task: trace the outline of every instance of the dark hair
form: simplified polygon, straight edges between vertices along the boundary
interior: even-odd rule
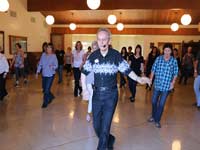
[[[46,42],[45,41],[42,45],[42,52],[45,52],[45,47],[47,47],[48,43]]]
[[[172,54],[172,56],[174,56],[173,52],[176,51],[178,54],[178,49],[176,48],[174,48]]]
[[[127,48],[132,50],[132,46],[130,46]]]
[[[165,48],[171,48],[169,49],[173,50],[172,44],[170,43],[165,43],[163,47],[163,51]]]
[[[122,47],[121,52],[121,54],[123,54],[123,50],[125,50],[125,55],[127,55],[127,51],[126,47]]]
[[[17,47],[22,48],[21,44],[20,43],[16,43],[15,46],[19,46]]]
[[[156,56],[160,55],[160,53],[157,47],[156,46],[152,46],[152,49],[150,53],[152,55],[153,54],[153,50],[156,49]]]
[[[178,52],[178,50],[179,49],[175,48],[172,50]]]
[[[81,46],[80,50],[82,50],[83,46],[81,42],[82,41],[77,41],[75,45],[75,49],[77,50],[77,49],[78,44],[82,45]]]
[[[88,50],[91,50],[92,49],[90,45],[88,48]]]
[[[53,43],[49,42],[51,43],[47,43],[47,47],[51,47],[52,49],[52,53],[54,53],[54,48]]]
[[[139,54],[140,54],[141,57],[142,55],[142,49],[141,45],[137,44],[139,45],[136,45],[135,50],[135,55],[136,53],[136,49],[139,48],[140,50]]]

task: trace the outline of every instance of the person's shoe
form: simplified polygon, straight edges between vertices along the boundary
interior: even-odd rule
[[[17,83],[16,82],[14,86],[16,87],[19,87],[19,84]]]
[[[197,102],[196,102],[191,105],[197,107]]]
[[[49,104],[54,100],[52,99],[50,99],[48,103]]]
[[[108,142],[108,148],[107,146],[108,150],[113,150],[114,148],[115,138],[112,134],[111,136],[110,134]]]
[[[197,110],[199,110],[200,112],[200,106],[197,106]]]
[[[88,114],[86,115],[86,119],[89,123],[91,120],[90,114]]]
[[[131,96],[129,99],[130,99],[130,102],[135,102],[135,98]]]
[[[79,96],[81,96],[82,92],[82,87],[79,91]]]
[[[155,122],[154,118],[152,117],[151,117],[146,121],[151,122]]]
[[[156,122],[155,125],[157,128],[161,128],[161,124],[158,122]]]
[[[6,93],[0,97],[0,101],[3,101],[4,100],[4,96],[5,97],[9,94],[7,93]]]
[[[41,107],[42,108],[46,108],[48,105],[49,104],[43,103]]]

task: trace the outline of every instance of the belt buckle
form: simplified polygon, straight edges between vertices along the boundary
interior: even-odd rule
[[[108,88],[105,87],[101,87],[101,90],[104,91]]]

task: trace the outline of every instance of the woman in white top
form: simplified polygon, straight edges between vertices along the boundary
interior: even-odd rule
[[[3,53],[2,55],[1,49],[0,47],[0,101],[2,101],[4,97],[8,94],[6,88],[6,76],[9,70],[9,66],[6,58],[4,55]]]
[[[75,49],[72,52],[72,63],[74,75],[74,81],[75,79],[74,86],[74,96],[77,97],[79,93],[80,96],[82,92],[82,88],[79,83],[80,81],[81,73],[81,69],[83,65],[84,59],[84,50],[83,52],[82,47],[83,47],[81,41],[77,41],[75,45]]]
[[[94,73],[92,72],[86,76],[86,82],[88,93],[88,100],[89,100],[88,104],[88,108],[86,118],[87,121],[89,122],[91,119],[90,115],[92,111],[92,103],[93,89],[92,85],[94,84]],[[86,57],[88,58],[91,53],[96,50],[99,49],[97,41],[93,41],[92,44],[92,52]]]

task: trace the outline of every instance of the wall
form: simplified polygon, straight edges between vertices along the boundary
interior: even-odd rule
[[[177,42],[182,43],[182,41],[188,42],[192,40],[194,41],[198,41],[200,40],[200,36],[178,36],[160,35],[112,35],[112,44],[115,49],[120,50],[124,46],[129,47],[127,46],[132,46],[134,50],[134,48],[137,44],[141,44],[141,45],[143,49],[143,54],[145,58],[146,58],[149,52],[149,47],[151,42],[155,43],[155,46],[158,46],[158,42]],[[96,35],[94,34],[65,34],[64,38],[65,44],[65,51],[68,46],[69,46],[74,48],[72,43],[77,41],[79,40],[84,42],[89,44],[85,44],[85,51],[87,47],[88,46],[93,42],[91,41],[96,40]]]
[[[5,13],[0,13],[0,31],[4,31],[5,37],[5,55],[9,58],[13,57],[9,53],[9,35],[22,36],[24,36],[28,38],[28,47],[27,45],[28,52],[33,52],[31,51],[37,52],[41,51],[41,46],[44,41],[49,41],[50,39],[50,27],[45,24],[44,22],[45,18],[41,13],[37,12],[28,12],[27,9],[27,0],[9,0],[10,6],[9,11]],[[11,17],[10,14],[10,10],[16,12],[17,16],[15,17]],[[31,22],[31,17],[35,17],[35,22]]]

